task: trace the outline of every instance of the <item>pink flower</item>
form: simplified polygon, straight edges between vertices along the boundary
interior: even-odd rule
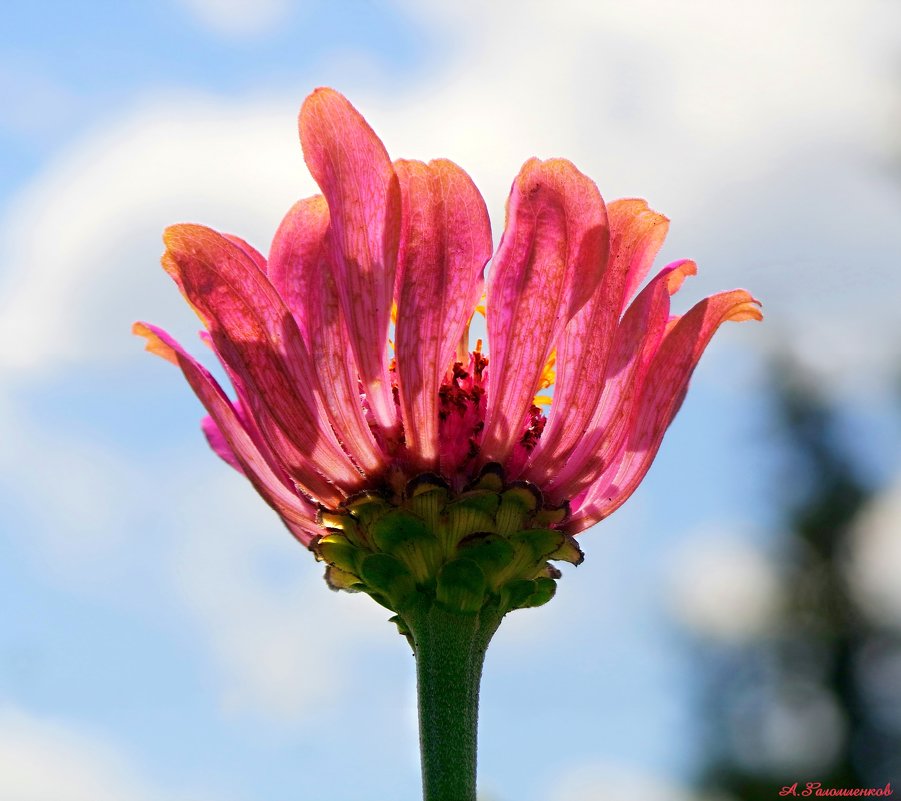
[[[314,548],[336,533],[366,553],[392,550],[356,530],[367,520],[359,499],[379,499],[380,516],[398,511],[435,529],[438,518],[411,502],[423,488],[442,491],[441,511],[476,492],[517,493],[528,512],[509,525],[493,500],[486,514],[443,535],[431,571],[457,556],[475,532],[511,535],[510,528],[578,533],[613,512],[630,496],[645,475],[685,395],[690,375],[715,331],[726,320],[762,319],[756,301],[743,289],[706,297],[683,316],[670,316],[670,298],[697,268],[690,260],[667,265],[642,288],[669,223],[640,199],[604,202],[595,184],[566,159],[527,160],[512,185],[503,237],[494,257],[485,202],[467,174],[449,160],[392,162],[380,140],[343,95],[319,88],[303,104],[298,124],[304,157],[323,194],[297,202],[278,228],[267,259],[242,240],[195,224],[167,228],[163,264],[209,331],[203,335],[232,380],[233,400],[209,373],[162,329],[140,322],[133,329],[148,340],[148,349],[178,365],[209,414],[202,425],[213,450],[247,477],[300,541]],[[469,349],[468,328],[484,291],[489,353]],[[349,588],[360,562],[317,548]],[[550,405],[535,395],[554,381]],[[482,272],[491,260],[486,289]],[[416,577],[416,564],[403,562]]]

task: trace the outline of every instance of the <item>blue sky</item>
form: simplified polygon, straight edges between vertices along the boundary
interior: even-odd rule
[[[489,653],[483,692],[480,779],[486,801],[589,800],[621,785],[650,801],[684,801],[697,759],[689,652],[671,625],[674,607],[723,636],[723,620],[687,602],[683,584],[698,563],[733,578],[714,602],[751,628],[773,610],[767,475],[776,457],[763,397],[762,354],[788,345],[846,407],[864,458],[886,480],[897,471],[898,431],[886,411],[900,337],[893,278],[901,251],[901,194],[893,180],[898,10],[891,3],[759,5],[692,3],[669,12],[652,3],[478,4],[174,0],[161,3],[15,3],[0,35],[0,421],[0,796],[15,801],[162,801],[418,798],[412,657],[380,609],[365,598],[329,594],[316,566],[244,483],[209,453],[198,430],[199,406],[172,368],[146,355],[127,331],[133,319],[152,319],[192,344],[196,322],[158,265],[162,226],[187,219],[238,233],[264,250],[285,209],[313,189],[296,145],[296,109],[313,86],[330,83],[351,97],[396,156],[451,157],[469,170],[487,198],[497,240],[509,183],[527,156],[565,155],[596,180],[607,199],[641,194],[673,220],[661,262],[689,255],[701,270],[683,289],[683,305],[715,290],[746,286],[764,301],[767,323],[726,327],[709,351],[649,478],[628,505],[584,537],[587,563],[566,575],[552,605],[510,616]]]

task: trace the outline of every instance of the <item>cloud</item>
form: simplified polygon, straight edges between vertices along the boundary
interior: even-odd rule
[[[639,798],[643,801],[728,801],[724,799],[694,794],[678,783],[662,777],[652,775],[630,766],[613,763],[597,763],[570,767],[561,781],[556,782],[553,791],[547,795],[555,801],[600,801],[604,799]]]
[[[349,75],[343,88],[381,133],[393,155],[454,157],[473,174],[486,196],[498,236],[504,200],[514,173],[528,155],[567,155],[597,180],[607,197],[642,194],[674,219],[665,257],[697,256],[702,267],[691,296],[744,283],[765,301],[771,331],[809,357],[832,384],[853,384],[856,373],[882,373],[896,354],[901,325],[874,331],[893,318],[890,266],[901,251],[901,232],[894,223],[901,208],[901,194],[873,168],[890,156],[884,111],[895,94],[886,58],[896,44],[873,14],[897,14],[878,2],[820,5],[771,2],[741,10],[712,1],[678,5],[568,3],[553,15],[529,4],[510,15],[507,4],[409,4],[425,31],[441,30],[452,47],[437,54],[418,79],[388,91]],[[314,191],[297,148],[294,115],[304,90],[293,87],[290,93],[269,86],[265,100],[164,97],[146,99],[64,153],[11,203],[1,230],[8,273],[0,313],[0,364],[26,379],[64,364],[115,359],[133,349],[121,332],[134,316],[185,319],[156,268],[159,230],[173,220],[196,219],[240,233],[265,248],[284,210],[299,196]],[[740,341],[765,342],[768,335],[755,329]]]
[[[231,105],[187,97],[148,101],[131,115],[92,134],[50,166],[11,203],[0,234],[6,271],[0,308],[0,364],[16,373],[45,377],[61,366],[110,363],[137,350],[129,331],[132,320],[156,313],[184,319],[184,306],[158,266],[161,229],[175,221],[203,221],[253,237],[264,247],[281,215],[313,183],[303,172],[296,139],[294,102],[276,109],[264,103]]]
[[[782,600],[778,575],[775,566],[762,550],[743,536],[724,534],[720,527],[709,533],[700,533],[681,541],[678,550],[667,563],[669,591],[667,607],[677,619],[702,636],[733,642],[752,639],[766,632],[776,619]]]
[[[850,552],[847,564],[847,573],[852,593],[864,612],[875,622],[901,629],[901,583],[898,579],[901,569],[901,477],[885,490],[874,498],[863,511],[853,527],[849,548]]]
[[[180,0],[186,11],[200,24],[214,34],[222,37],[238,39],[258,37],[273,32],[288,15],[292,8],[292,0],[255,0],[251,3],[244,0]]]
[[[16,801],[199,801],[215,796],[154,784],[119,748],[94,734],[58,720],[36,716],[0,702],[0,797]],[[222,800],[221,791],[215,797]]]
[[[181,607],[213,656],[224,709],[229,714],[262,716],[288,724],[329,704],[358,675],[360,656],[384,645],[393,649],[406,647],[387,620],[392,614],[364,596],[329,592],[322,577],[322,566],[289,536],[241,477],[212,464],[206,474],[193,470],[189,490],[175,502],[180,540],[170,555],[169,570]]]

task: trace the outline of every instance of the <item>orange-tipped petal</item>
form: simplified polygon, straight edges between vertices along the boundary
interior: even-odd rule
[[[528,480],[543,484],[559,473],[570,454],[586,434],[605,385],[598,377],[604,376],[613,345],[615,332],[625,300],[645,277],[666,235],[668,223],[665,217],[651,210],[644,200],[628,199],[615,201],[607,206],[610,235],[610,250],[607,268],[592,297],[568,324],[560,340],[557,357],[557,380],[548,423],[532,455],[526,470]]]
[[[527,418],[547,359],[567,324],[590,299],[602,277],[608,254],[609,236],[605,205],[594,183],[563,158],[542,162],[533,158],[524,165],[514,183],[508,203],[506,229],[489,274],[487,316],[490,352],[489,373],[491,385],[482,444],[483,460],[503,462],[511,452]]]
[[[728,321],[762,320],[759,304],[745,289],[720,293],[702,300],[670,326],[651,363],[637,404],[632,414],[628,435],[618,455],[586,492],[571,523],[572,530],[580,530],[609,515],[625,502],[638,486],[650,467],[666,432],[684,400],[690,378],[700,358],[719,326]]]
[[[482,293],[484,266],[491,254],[492,244],[489,218],[483,199],[468,175],[451,161],[437,160],[426,164],[415,161],[398,161],[395,166],[400,181],[402,201],[402,227],[398,261],[397,294],[398,309],[395,342],[399,395],[407,449],[412,459],[424,468],[436,468],[439,451],[439,421],[438,398],[441,381],[451,365],[457,345]]]
[[[216,350],[245,385],[248,401],[273,449],[291,465],[290,472],[303,484],[310,473],[319,471],[339,486],[353,492],[363,480],[328,425],[322,425],[324,416],[317,377],[295,322],[275,289],[244,250],[210,229],[194,225],[181,225],[168,228],[163,238],[168,249],[162,260],[185,294],[204,320]]]
[[[337,91],[322,88],[315,91],[304,102],[299,119],[299,132],[306,162],[328,203],[332,229],[330,238],[337,288],[361,380],[366,390],[369,406],[377,422],[385,429],[393,430],[397,423],[397,414],[388,373],[387,340],[393,296],[400,225],[400,192],[397,177],[383,144],[356,109]]]
[[[178,366],[209,414],[222,441],[222,445],[234,461],[235,466],[244,473],[267,503],[275,509],[304,544],[309,544],[315,533],[315,507],[274,472],[240,420],[233,406],[216,380],[174,340],[158,327],[140,322],[133,325],[133,333],[146,339],[147,350],[162,357]]]

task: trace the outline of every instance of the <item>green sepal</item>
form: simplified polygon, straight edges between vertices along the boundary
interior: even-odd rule
[[[540,492],[535,488],[523,482],[512,486],[501,494],[501,501],[496,516],[497,532],[505,536],[523,528],[526,522],[540,505]]]
[[[414,545],[424,542],[434,541],[434,536],[430,533],[423,520],[416,515],[403,509],[394,509],[382,515],[371,527],[370,532],[374,543],[381,551],[392,553],[405,545]]]
[[[439,475],[432,473],[423,473],[413,478],[407,484],[404,493],[407,498],[414,498],[422,494],[430,492],[437,489],[449,490],[448,483]]]
[[[448,611],[470,614],[478,612],[484,602],[486,586],[485,575],[477,563],[470,558],[458,558],[446,563],[438,573],[436,589],[436,601]]]
[[[505,472],[502,466],[495,462],[491,462],[484,465],[476,479],[466,486],[465,490],[482,489],[498,492],[504,487],[505,481]]]
[[[538,510],[535,514],[533,521],[535,526],[551,526],[560,524],[570,516],[570,507],[568,501],[557,507],[546,506]]]
[[[483,532],[478,532],[463,539],[459,546],[459,556],[474,560],[481,568],[489,585],[496,585],[494,578],[496,574],[511,563],[514,557],[514,548],[506,539],[495,534]]]
[[[474,532],[496,532],[495,513],[499,503],[499,497],[495,492],[477,491],[465,495],[445,506],[445,515],[446,519],[445,530],[446,540],[444,544],[448,552],[452,553],[457,544],[464,538]]]
[[[561,561],[565,561],[577,566],[581,564],[584,560],[584,553],[572,535],[564,535],[563,542],[557,550],[550,554],[548,558]]]
[[[334,591],[344,590],[350,592],[365,591],[366,587],[358,576],[335,567],[336,566],[330,564],[326,566],[324,577],[326,582],[330,589]]]
[[[524,605],[529,598],[535,593],[536,589],[535,581],[530,579],[518,579],[510,582],[503,586],[500,593],[501,601],[501,608],[507,611],[519,608]]]
[[[429,529],[433,531],[437,529],[443,511],[448,501],[449,491],[443,487],[432,487],[426,491],[419,492],[405,502],[404,507],[421,518]]]
[[[387,512],[394,508],[382,495],[374,492],[363,492],[344,501],[342,505],[349,513],[365,527],[370,527],[376,520]]]
[[[415,651],[415,644],[410,630],[407,624],[400,615],[395,615],[387,621],[396,625],[399,634],[405,637],[410,645]]]
[[[343,534],[332,533],[318,539],[314,547],[315,552],[318,557],[341,570],[349,573],[358,574],[359,570],[359,563],[362,553],[358,548],[351,544]]]
[[[388,554],[380,553],[368,554],[361,562],[361,576],[367,587],[389,599],[395,611],[406,602],[415,591],[415,582],[407,567],[398,559]]]
[[[522,605],[524,607],[537,607],[545,604],[551,600],[554,596],[556,591],[556,580],[546,577],[539,577],[534,580],[535,590]]]
[[[381,551],[394,555],[406,565],[417,582],[425,583],[433,576],[440,559],[440,546],[436,538],[422,519],[413,513],[403,509],[395,509],[379,518],[371,529],[371,534],[376,545]]]
[[[521,545],[527,547],[536,562],[541,562],[548,558],[564,544],[565,535],[561,532],[549,529],[528,529],[510,535],[509,540],[515,545]]]

